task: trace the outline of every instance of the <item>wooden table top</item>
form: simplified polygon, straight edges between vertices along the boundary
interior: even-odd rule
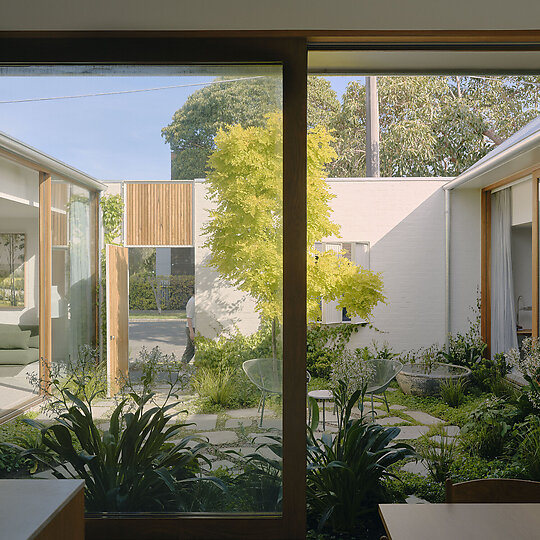
[[[0,483],[0,540],[25,540],[35,537],[52,519],[80,490],[84,489],[84,481],[79,480],[2,479]]]
[[[454,504],[380,504],[379,509],[389,540],[513,540],[540,539],[540,503],[514,504]]]

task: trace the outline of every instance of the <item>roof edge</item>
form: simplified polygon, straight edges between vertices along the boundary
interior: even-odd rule
[[[106,189],[106,185],[93,177],[73,167],[42,152],[23,142],[18,140],[3,132],[0,132],[0,148],[4,149],[7,153],[31,163],[38,169],[50,174],[64,177],[97,191],[102,191]],[[8,160],[10,156],[6,156]]]
[[[507,163],[540,144],[540,129],[527,137],[518,141],[509,147],[483,162],[472,166],[452,181],[444,186],[444,190],[451,190],[462,186],[475,178]]]

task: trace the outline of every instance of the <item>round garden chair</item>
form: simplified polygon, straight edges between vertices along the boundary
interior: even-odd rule
[[[386,406],[388,412],[390,412],[386,396],[386,390],[392,381],[403,368],[403,364],[398,359],[371,359],[366,361],[371,365],[374,370],[374,373],[369,382],[366,390],[366,394],[370,394],[371,398],[371,404],[372,420],[375,416],[374,409],[374,395],[383,395]]]
[[[273,394],[282,394],[282,363],[280,359],[264,358],[258,358],[244,361],[242,366],[244,371],[251,382],[260,389],[262,394],[258,409],[261,413],[260,422],[259,426],[262,427],[266,396]]]

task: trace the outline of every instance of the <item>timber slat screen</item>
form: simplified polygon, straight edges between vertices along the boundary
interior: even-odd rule
[[[68,226],[67,213],[64,209],[68,202],[68,184],[63,182],[52,182],[51,187],[51,200],[52,240],[52,246],[68,246]]]
[[[192,183],[125,183],[126,217],[126,246],[192,246]]]

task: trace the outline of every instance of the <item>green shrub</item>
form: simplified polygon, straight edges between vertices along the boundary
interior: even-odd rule
[[[246,336],[238,332],[232,335],[222,335],[215,339],[206,338],[198,335],[195,340],[196,350],[195,363],[198,367],[211,368],[217,368],[220,366],[227,366],[235,368],[241,368],[243,362],[250,359],[259,358],[272,357],[272,346],[271,325],[267,323],[263,323],[257,332]]]
[[[332,367],[337,358],[342,354],[353,333],[357,332],[359,328],[366,324],[346,324],[330,325],[315,323],[309,326],[307,333],[307,352],[306,362],[307,370],[315,377],[329,379]]]
[[[396,478],[387,478],[385,481],[392,496],[393,502],[402,502],[407,495],[414,495],[431,503],[441,503],[445,502],[445,487],[440,483],[435,481],[430,477],[425,478],[419,475],[405,471],[399,471]]]
[[[529,416],[524,424],[521,424],[518,436],[520,441],[517,453],[517,458],[524,470],[528,478],[536,481],[540,481],[540,419],[536,416]]]
[[[455,379],[449,378],[441,383],[440,390],[441,397],[444,402],[451,407],[456,408],[463,404],[465,400],[465,391],[466,383],[461,379]]]
[[[449,477],[451,468],[456,456],[456,444],[453,439],[447,435],[444,427],[440,426],[433,434],[438,437],[438,440],[432,440],[425,435],[418,440],[416,449],[418,453],[424,461],[430,476],[434,481],[443,483]]]
[[[325,432],[321,438],[315,436],[313,428],[318,422],[318,409],[315,401],[309,401],[314,412],[312,425],[308,427],[308,446],[307,495],[308,511],[317,521],[319,530],[326,526],[335,531],[353,531],[365,516],[373,513],[378,503],[388,500],[389,496],[383,479],[393,474],[387,469],[400,460],[416,455],[414,450],[406,444],[389,445],[400,432],[399,428],[365,423],[361,420],[351,420],[350,416],[352,408],[363,396],[364,391],[358,390],[348,399],[348,390],[342,380],[335,392],[335,399],[338,416],[338,432],[334,435]]]
[[[131,394],[135,407],[124,398],[112,413],[109,429],[102,434],[96,426],[90,409],[79,399],[67,390],[63,390],[63,401],[72,405],[58,417],[57,423],[47,427],[38,422],[27,420],[29,424],[40,430],[45,449],[31,448],[22,452],[21,456],[31,456],[53,469],[53,474],[58,478],[79,478],[85,481],[86,512],[122,512],[184,510],[182,503],[184,493],[195,481],[208,480],[197,477],[200,460],[209,461],[199,453],[207,445],[200,443],[191,448],[187,445],[194,437],[186,437],[177,442],[172,443],[185,424],[169,425],[177,413],[170,412],[177,402],[149,408],[153,394],[141,395]]]
[[[158,289],[164,289],[160,295],[161,303],[161,309],[166,310],[178,310],[185,309],[186,303],[193,294],[194,290],[194,276],[184,275],[156,276],[149,276],[146,274],[135,274],[130,276],[129,285],[129,308],[136,310],[154,310],[158,309],[154,292],[154,287],[158,284]]]
[[[504,454],[504,446],[508,439],[508,435],[512,424],[516,417],[517,412],[515,408],[507,405],[505,401],[499,398],[490,398],[483,403],[473,411],[471,413],[469,421],[461,430],[461,441],[462,447],[472,455],[477,455],[486,459],[492,459]]]
[[[208,398],[210,405],[219,405],[226,407],[233,401],[235,392],[234,377],[235,370],[228,366],[222,365],[216,368],[201,368],[195,376],[192,382],[193,389],[203,398]]]
[[[20,417],[0,425],[0,478],[12,476],[25,476],[36,469],[36,462],[29,456],[21,456],[18,450],[7,445],[12,444],[16,444],[20,445],[26,442],[34,446],[40,446],[41,442],[39,432],[37,435],[34,430],[24,422],[22,417]]]

